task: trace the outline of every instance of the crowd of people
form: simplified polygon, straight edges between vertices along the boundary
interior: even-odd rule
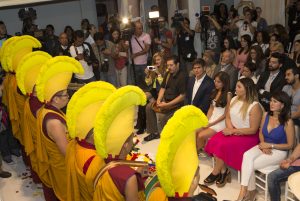
[[[138,116],[136,125],[137,135],[147,133],[144,142],[159,139],[164,127],[177,110],[186,105],[192,105],[200,109],[208,117],[208,126],[196,128],[196,147],[200,156],[205,153],[215,158],[215,165],[212,172],[203,182],[208,185],[216,183],[217,187],[222,187],[232,180],[228,166],[241,172],[241,188],[236,200],[255,200],[255,170],[274,165],[280,165],[279,169],[269,174],[269,190],[272,201],[280,200],[280,183],[287,180],[288,176],[300,170],[300,156],[299,133],[295,133],[295,126],[300,126],[300,62],[299,58],[300,50],[300,1],[298,0],[287,6],[288,24],[287,28],[280,24],[268,25],[267,20],[260,16],[264,10],[253,5],[240,5],[243,9],[243,15],[239,16],[234,6],[228,9],[226,4],[216,1],[213,13],[200,17],[193,31],[190,26],[190,20],[186,18],[173,24],[172,29],[167,28],[166,20],[161,16],[157,21],[157,26],[153,26],[153,22],[149,23],[149,33],[144,32],[141,21],[132,22],[132,34],[123,32],[117,19],[113,18],[98,28],[85,19],[81,23],[81,29],[75,31],[68,25],[60,36],[55,35],[53,24],[46,26],[43,36],[35,36],[41,45],[40,50],[47,52],[47,57],[56,57],[73,58],[77,63],[71,62],[73,67],[65,70],[71,73],[72,82],[83,84],[95,83],[100,80],[110,83],[110,91],[135,83],[145,94],[146,104],[138,104]],[[60,161],[67,155],[66,120],[61,110],[67,105],[69,96],[65,86],[54,92],[47,88],[53,94],[46,98],[41,91],[37,84],[44,85],[36,81],[36,92],[28,90],[25,94],[37,94],[41,102],[51,102],[43,107],[44,113],[38,112],[43,116],[37,117],[37,112],[42,106],[34,95],[28,99],[33,118],[39,119],[42,131],[41,136],[46,136],[44,140],[51,147],[36,155],[43,163],[48,152],[60,157]],[[11,132],[23,146],[26,141],[15,133],[14,123],[6,120],[16,121],[11,112],[7,97],[1,106],[1,134],[1,156],[7,163],[12,161],[10,154],[20,155],[17,146],[17,141],[11,137]],[[44,190],[51,195],[51,187],[58,199],[67,200],[61,190],[67,185],[54,176],[55,182],[51,181],[35,170],[44,184]],[[16,69],[25,64],[3,63],[1,58],[6,80],[15,73],[18,77]],[[195,34],[201,34],[204,50],[203,55],[197,55],[194,45]],[[77,143],[89,147],[93,142],[90,132],[93,127],[90,127]],[[4,23],[0,21],[0,47],[10,40]],[[120,193],[129,201],[129,195],[125,188],[125,182]],[[10,174],[2,170],[0,165],[0,176],[9,178]],[[127,185],[137,185],[140,181],[137,177]],[[64,163],[51,167],[64,170]],[[18,91],[9,92],[4,89],[3,93],[12,95]],[[128,171],[127,179],[135,173]],[[26,34],[36,35],[34,31]],[[51,110],[53,115],[46,114]],[[126,147],[123,154],[127,153]],[[153,10],[158,9],[154,5]],[[141,190],[139,184],[137,190]]]

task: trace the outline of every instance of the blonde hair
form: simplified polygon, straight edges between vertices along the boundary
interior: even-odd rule
[[[258,95],[256,89],[256,87],[252,79],[248,78],[243,78],[239,80],[238,81],[244,86],[246,93],[245,100],[241,100],[241,99],[242,98],[238,97],[234,100],[230,106],[231,108],[239,101],[243,101],[243,104],[240,110],[240,112],[242,115],[243,120],[245,120],[247,115],[247,112],[249,107],[253,102],[258,101]]]

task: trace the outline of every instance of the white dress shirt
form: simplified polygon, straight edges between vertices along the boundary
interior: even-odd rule
[[[193,101],[195,96],[198,90],[204,79],[206,75],[206,74],[202,76],[203,77],[197,80],[197,78],[195,78],[195,82],[193,88],[192,97],[191,101],[192,99],[192,103]]]

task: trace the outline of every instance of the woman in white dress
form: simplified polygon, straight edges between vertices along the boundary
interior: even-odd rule
[[[215,86],[215,90],[212,92],[211,97],[211,102],[210,107],[208,111],[207,116],[209,120],[209,124],[207,126],[196,131],[197,146],[197,150],[199,150],[203,148],[205,144],[207,139],[211,137],[216,133],[222,130],[226,127],[225,124],[225,114],[232,97],[232,95],[229,88],[230,84],[230,79],[229,75],[225,72],[220,71],[216,74],[214,78]]]

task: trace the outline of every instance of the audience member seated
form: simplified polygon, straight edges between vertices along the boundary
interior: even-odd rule
[[[57,53],[60,46],[59,42],[59,38],[55,35],[54,34],[54,26],[50,24],[46,26],[45,36],[43,40],[43,50],[48,53],[52,56],[56,56]]]
[[[67,56],[71,56],[70,51],[70,47],[67,34],[65,33],[61,33],[59,37],[59,41],[60,45],[58,51],[55,56],[63,56],[61,55]]]
[[[285,84],[284,73],[279,69],[282,67],[283,63],[283,59],[282,54],[276,52],[271,55],[269,63],[268,71],[264,72],[260,77],[257,83],[257,89],[259,93],[259,100],[262,105],[267,112],[269,109],[269,105],[271,94],[282,89]]]
[[[248,63],[247,63],[244,65],[242,73],[240,79],[243,78],[249,78],[253,80],[254,84],[256,84],[258,80],[255,75],[256,69],[256,64],[251,62],[250,62]]]
[[[226,128],[213,136],[208,142],[204,150],[209,154],[214,156],[216,163],[212,172],[203,182],[208,185],[216,183],[217,187],[223,187],[227,182],[231,182],[231,174],[226,165],[227,165],[237,170],[241,170],[241,167],[243,155],[246,151],[258,144],[259,140],[258,131],[262,115],[262,110],[260,104],[259,104],[255,85],[251,79],[247,78],[241,78],[236,85],[236,97],[232,98],[229,108],[226,114]]]
[[[164,60],[164,58],[161,52],[158,52],[153,55],[152,63],[152,67],[153,65],[154,69],[150,68],[151,69],[147,68],[145,70],[146,77],[145,75],[145,83],[146,83],[148,87],[146,91],[147,98],[149,101],[151,103],[157,100],[158,95],[161,85],[163,81],[163,78],[166,72],[166,64]],[[150,103],[149,107],[152,105]]]
[[[268,190],[270,194],[271,201],[280,201],[281,199],[281,184],[282,182],[286,182],[289,176],[294,173],[300,171],[300,144],[298,144],[290,156],[286,159],[281,161],[280,164],[280,168],[272,172],[268,175]]]
[[[93,52],[91,47],[88,43],[84,43],[84,35],[83,31],[80,30],[76,30],[74,34],[74,43],[70,48],[70,53],[72,57],[79,61],[84,69],[84,73],[83,75],[79,74],[75,74],[76,81],[79,83],[88,83],[96,80],[95,77],[92,64],[95,62],[96,58]]]
[[[226,72],[230,77],[230,89],[233,93],[235,90],[235,85],[237,81],[238,77],[238,72],[234,66],[233,67],[232,62],[234,57],[234,53],[232,51],[228,50],[227,50],[222,53],[221,60],[220,64],[216,66],[213,77],[215,77],[216,74],[221,71]]]
[[[295,125],[300,126],[300,79],[299,81],[300,72],[299,68],[288,68],[285,73],[285,79],[287,83],[288,84],[284,86],[282,90],[283,91],[287,93],[291,99],[292,103],[291,110],[291,117],[293,120]]]
[[[268,25],[268,24],[265,18],[261,17],[262,11],[261,7],[256,7],[257,19],[256,18],[257,24],[257,31],[267,31]]]
[[[296,40],[294,43],[294,51],[289,55],[291,59],[295,62],[297,67],[299,68],[300,66],[300,40]]]
[[[225,124],[225,116],[226,112],[228,109],[232,96],[232,95],[229,88],[230,84],[230,78],[228,74],[224,72],[221,71],[215,75],[214,81],[215,85],[215,89],[212,92],[209,98],[210,104],[209,111],[208,109],[207,116],[208,120],[209,118],[209,123],[206,127],[198,129],[196,132],[197,142],[197,150],[201,150],[204,146],[206,142],[206,140],[213,136],[216,133],[221,131],[226,127]]]
[[[206,75],[205,66],[205,62],[203,59],[199,58],[200,59],[196,59],[193,63],[193,76],[189,78],[187,88],[186,94],[187,104],[196,106],[202,110],[202,112],[206,114],[209,108],[210,103],[209,98],[209,96],[214,88],[214,83],[213,79]]]
[[[235,60],[236,52],[235,44],[233,38],[229,36],[225,36],[227,37],[224,37],[222,45],[222,49],[221,51],[222,53],[227,50],[229,50],[233,52],[234,53],[234,57],[233,60]]]
[[[203,55],[203,57],[202,57],[205,62],[205,67],[206,75],[210,77],[211,78],[213,78],[213,76],[216,65],[214,58],[214,53],[210,50],[206,50]]]
[[[270,105],[270,111],[264,114],[261,122],[259,135],[260,141],[259,145],[257,145],[244,153],[241,172],[241,187],[239,195],[237,200],[245,200],[245,198],[251,200],[255,200],[255,170],[279,164],[281,160],[285,159],[287,156],[288,150],[292,148],[294,143],[294,135],[295,131],[293,122],[289,116],[291,103],[289,96],[284,92],[280,91],[272,94]]]
[[[147,131],[149,135],[143,139],[146,141],[150,141],[154,139],[158,139],[162,130],[164,126],[167,122],[173,115],[176,110],[182,106],[183,106],[185,97],[186,87],[186,77],[184,72],[179,69],[179,59],[175,56],[171,56],[166,59],[167,65],[168,73],[165,75],[159,91],[158,97],[152,108],[148,108],[146,112],[147,124]],[[155,113],[154,108],[156,111]]]
[[[258,45],[262,48],[263,54],[266,55],[266,51],[269,47],[269,41],[270,41],[269,37],[268,32],[264,31],[257,31],[256,33],[255,31],[254,42],[253,46]]]
[[[246,62],[249,54],[249,49],[251,46],[251,39],[250,35],[243,35],[241,38],[241,48],[238,49],[237,52],[234,63],[232,64],[239,70],[241,70]]]
[[[258,45],[254,45],[256,46],[251,46],[250,49],[249,54],[247,59],[247,63],[251,62],[256,64],[256,70],[254,74],[257,79],[259,78],[261,74],[265,71],[266,63],[265,57],[263,53],[262,48]]]

